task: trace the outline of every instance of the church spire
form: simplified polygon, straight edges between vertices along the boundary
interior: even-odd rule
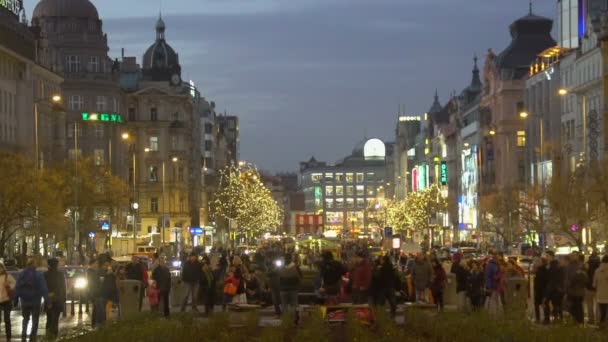
[[[532,15],[533,13],[533,9],[532,0],[530,0],[529,3],[529,14]]]
[[[428,112],[429,113],[437,113],[441,111],[442,107],[439,101],[439,98],[437,88],[435,91],[434,100],[432,105]]]
[[[159,11],[159,17],[157,21],[156,28],[157,38],[156,36],[157,41],[160,40],[164,40],[165,38],[165,31],[166,27],[164,22],[162,18],[162,13],[163,12]]]
[[[474,60],[474,67],[472,73],[472,78],[471,83],[469,87],[470,90],[477,91],[481,90],[482,85],[481,83],[478,65],[478,59],[475,53],[473,60]]]

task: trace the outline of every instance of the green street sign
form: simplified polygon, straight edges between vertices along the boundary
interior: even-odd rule
[[[81,115],[82,121],[92,121],[97,122],[114,123],[118,123],[120,124],[124,122],[122,117],[120,114],[112,113],[93,113],[83,112]]]

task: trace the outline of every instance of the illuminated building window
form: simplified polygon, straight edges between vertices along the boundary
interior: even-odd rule
[[[342,198],[337,198],[336,201],[336,209],[343,209],[344,207],[344,199]]]
[[[68,108],[71,110],[82,110],[84,100],[83,102],[83,100],[82,96],[78,95],[70,95],[68,98]]]
[[[154,197],[153,197],[151,198],[150,199],[150,212],[153,213],[158,213],[158,198]]]
[[[356,175],[356,179],[357,183],[363,183],[364,181],[364,174],[362,173],[357,173]]]
[[[356,199],[357,207],[358,208],[365,208],[365,200],[362,198],[358,198]]]
[[[356,188],[356,192],[357,196],[364,196],[365,194],[365,190],[363,185],[357,185]]]
[[[333,182],[334,177],[332,173],[325,173],[325,181],[328,182]]]
[[[342,173],[336,173],[335,176],[335,182],[338,183],[342,183],[344,180],[344,174]]]
[[[158,167],[156,166],[150,166],[149,171],[149,181],[152,182],[158,182]]]
[[[342,186],[336,186],[335,189],[336,196],[344,196],[344,187]]]
[[[347,198],[346,200],[347,208],[351,209],[355,207],[355,200],[352,198]]]
[[[158,143],[158,137],[156,136],[151,136],[149,139],[149,147],[150,151],[158,151],[159,148]]]
[[[517,146],[520,147],[525,147],[526,145],[526,135],[525,131],[517,131]]]
[[[367,194],[369,195],[367,196],[373,197],[371,196],[375,196],[375,189],[373,188],[368,188]]]
[[[349,196],[354,196],[354,186],[347,186],[346,189],[346,195]]]
[[[346,176],[346,182],[349,183],[353,183],[354,181],[354,174],[352,173],[347,173]]]
[[[334,187],[332,186],[326,186],[325,189],[326,196],[332,196],[334,192]]]
[[[72,73],[80,72],[80,56],[68,55],[66,58],[67,72]]]
[[[322,176],[322,174],[312,174],[311,178],[313,183],[320,183]]]
[[[334,200],[332,199],[326,199],[326,209],[333,209],[334,207]]]

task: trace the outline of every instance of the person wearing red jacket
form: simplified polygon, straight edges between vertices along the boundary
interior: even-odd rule
[[[359,251],[356,256],[356,264],[352,274],[352,294],[353,304],[365,304],[369,302],[369,292],[371,284],[372,274],[372,267],[366,252],[364,251]]]

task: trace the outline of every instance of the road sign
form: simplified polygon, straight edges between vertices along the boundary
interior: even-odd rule
[[[191,227],[190,229],[190,233],[194,236],[203,235],[204,231],[203,228],[199,227]]]
[[[101,225],[101,230],[110,230],[110,225],[109,221],[105,220],[104,220]]]
[[[384,237],[392,237],[393,235],[393,231],[392,227],[385,227],[384,230]]]

